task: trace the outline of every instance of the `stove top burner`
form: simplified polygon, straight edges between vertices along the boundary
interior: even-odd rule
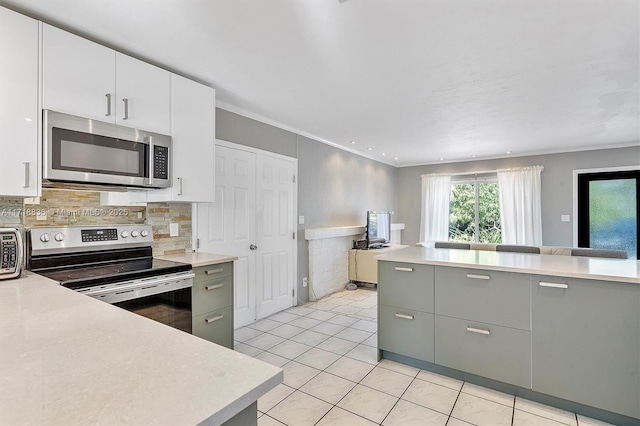
[[[63,286],[73,289],[78,289],[103,284],[118,282],[126,280],[179,272],[189,271],[192,269],[191,265],[177,262],[148,258],[144,258],[110,263],[44,271],[35,271],[39,274],[59,282]]]

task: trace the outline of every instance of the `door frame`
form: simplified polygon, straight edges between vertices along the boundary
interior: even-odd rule
[[[297,283],[298,277],[298,266],[297,251],[299,235],[297,229],[298,203],[298,159],[264,150],[223,140],[215,139],[215,147],[221,146],[246,152],[268,156],[293,162],[294,174],[293,214],[292,221],[293,229],[295,229],[295,238],[292,239],[293,248],[292,252],[293,254],[294,278],[294,282],[292,300],[292,306],[297,306],[298,294]],[[192,229],[197,230],[198,223],[197,210],[197,203],[192,203]],[[197,247],[197,232],[192,232],[192,246],[196,252],[200,250]]]
[[[617,167],[598,168],[586,169],[579,169],[573,170],[573,240],[572,247],[578,247],[578,194],[578,185],[579,175],[584,174],[602,173],[611,172],[638,171],[640,170],[640,166],[621,166]]]

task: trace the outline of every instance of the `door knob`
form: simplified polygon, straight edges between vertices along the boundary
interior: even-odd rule
[[[257,248],[257,246],[253,244],[250,245],[250,250],[256,250]]]

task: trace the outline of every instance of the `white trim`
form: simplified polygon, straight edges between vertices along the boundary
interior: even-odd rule
[[[305,240],[311,240],[322,239],[358,235],[365,233],[366,226],[345,226],[341,227],[331,227],[321,228],[305,229]]]
[[[385,164],[395,167],[400,167],[396,164],[392,164],[391,160],[385,161],[380,157],[361,152],[328,140],[302,130],[271,119],[225,102],[217,101],[216,106],[217,107],[226,111],[231,112],[262,123],[270,125],[325,144],[347,152]]]
[[[573,247],[578,247],[578,224],[577,220],[578,212],[578,176],[582,174],[629,171],[633,171],[640,170],[640,165],[636,165],[632,166],[622,166],[601,168],[585,169],[577,169],[573,170]]]
[[[219,139],[216,139],[216,146],[222,146],[227,148],[232,149],[253,153],[269,156],[274,158],[278,158],[283,160],[295,162],[296,164],[296,175],[297,173],[297,158],[283,155],[269,151],[264,150],[250,146],[235,143]]]
[[[421,166],[429,166],[447,164],[453,163],[472,162],[510,158],[516,158],[547,155],[598,150],[616,149],[618,148],[637,147],[639,142],[635,142],[627,142],[605,145],[598,145],[586,147],[561,148],[545,151],[519,152],[506,155],[490,155],[485,157],[465,158],[455,159],[435,160],[431,162],[417,163],[404,163],[401,165],[394,165],[398,168]]]
[[[226,111],[240,115],[260,122],[266,124],[297,134],[302,130],[298,129],[277,121],[244,109],[228,103],[216,100],[216,107]]]

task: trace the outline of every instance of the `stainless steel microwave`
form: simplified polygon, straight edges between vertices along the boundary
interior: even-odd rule
[[[171,182],[171,146],[172,140],[170,136],[145,131],[60,113],[44,109],[43,125],[44,157],[43,178],[52,181],[76,182],[103,185],[120,185],[134,187],[160,188],[169,187]]]

